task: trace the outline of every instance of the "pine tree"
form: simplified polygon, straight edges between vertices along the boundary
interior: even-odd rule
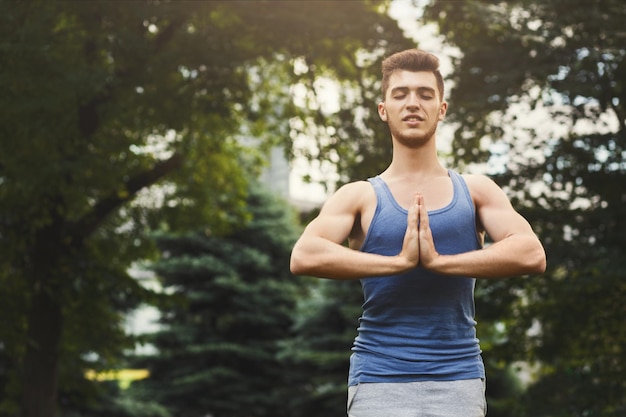
[[[350,350],[355,336],[363,300],[362,290],[359,281],[334,281],[309,278],[310,295],[300,300],[296,325],[296,334],[287,347],[285,355],[296,371],[291,375],[294,379],[292,384],[296,390],[290,401],[290,407],[297,412],[298,417],[345,417]]]
[[[283,399],[290,388],[287,384],[290,372],[280,352],[283,342],[292,336],[296,300],[303,287],[303,282],[290,275],[288,264],[291,248],[295,240],[295,230],[286,203],[253,189],[249,201],[252,218],[249,223],[228,236],[214,236],[204,231],[177,235],[159,235],[156,241],[164,256],[152,267],[161,279],[164,289],[180,300],[162,311],[161,323],[162,329],[153,335],[153,343],[159,352],[144,359],[151,374],[147,380],[133,384],[131,393],[165,406],[173,415],[184,417],[215,416],[242,417],[281,416]]]

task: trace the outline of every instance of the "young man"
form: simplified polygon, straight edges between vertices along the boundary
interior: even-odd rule
[[[325,203],[319,215],[307,226],[292,252],[291,269],[294,274],[336,279],[361,279],[364,295],[364,304],[350,362],[348,385],[348,416],[353,417],[482,417],[486,414],[485,392],[485,373],[475,329],[473,292],[476,278],[496,278],[544,272],[546,263],[544,250],[527,221],[514,210],[504,193],[494,182],[482,175],[460,175],[442,166],[436,153],[436,128],[445,115],[448,104],[443,100],[444,88],[438,60],[434,55],[415,49],[393,54],[383,62],[382,101],[378,106],[379,117],[389,125],[394,156],[388,168],[377,177],[344,185]],[[495,243],[482,248],[485,232]]]

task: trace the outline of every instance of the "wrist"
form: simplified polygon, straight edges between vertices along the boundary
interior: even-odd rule
[[[393,265],[393,269],[392,274],[400,274],[408,271],[415,268],[418,264],[418,260],[411,260],[411,259],[401,255],[397,255],[392,257],[394,261]]]
[[[444,275],[448,273],[446,267],[447,263],[446,262],[450,256],[437,254],[437,255],[431,258],[426,262],[421,262],[421,266],[429,271]]]

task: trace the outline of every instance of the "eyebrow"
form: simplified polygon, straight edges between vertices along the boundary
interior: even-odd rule
[[[398,86],[400,87],[395,87],[390,90],[390,94],[394,94],[398,92],[407,93],[411,90],[409,87],[405,86]],[[418,93],[419,92],[426,92],[430,93],[434,95],[436,92],[435,88],[430,87],[422,86],[417,88]]]

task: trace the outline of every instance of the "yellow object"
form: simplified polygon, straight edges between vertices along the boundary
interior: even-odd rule
[[[121,369],[119,370],[112,370],[97,372],[93,370],[87,370],[85,374],[87,379],[99,381],[116,380],[119,382],[120,388],[125,389],[134,381],[144,379],[150,375],[147,369]]]

